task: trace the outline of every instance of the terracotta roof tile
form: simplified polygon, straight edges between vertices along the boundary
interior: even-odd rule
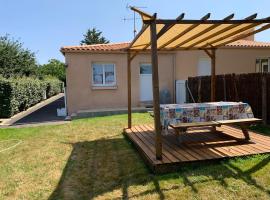
[[[259,48],[257,47],[261,48],[259,47],[265,48],[270,47],[270,42],[261,42],[249,40],[240,40],[236,41],[232,43],[226,45],[226,46],[231,47],[256,47]]]
[[[103,52],[114,51],[122,51],[126,49],[129,45],[131,43],[127,42],[122,42],[124,43],[117,43],[101,44],[89,45],[71,46],[66,46],[61,48],[61,52],[65,53],[66,52],[94,52],[99,51]]]
[[[128,47],[130,43],[128,42],[124,42],[122,43],[118,43],[100,44],[90,45],[70,46],[66,46],[61,48],[61,52],[63,53],[70,52],[118,52],[123,51]],[[239,40],[237,41],[226,45],[226,47],[241,47],[260,48],[270,48],[270,42],[262,42],[247,40]]]

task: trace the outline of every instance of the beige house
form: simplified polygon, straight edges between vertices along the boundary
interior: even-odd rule
[[[67,67],[67,87],[66,94],[68,115],[88,110],[119,108],[127,108],[127,54],[125,50],[130,43],[114,43],[112,44],[105,44],[61,47],[61,51],[65,56]],[[211,61],[204,51],[195,51],[183,51],[159,52],[159,76],[160,88],[161,96],[166,96],[167,101],[179,103],[184,103],[186,92],[185,82],[189,76],[211,75]],[[266,72],[270,72],[270,43],[254,41],[254,37],[252,37],[232,43],[217,50],[216,70],[216,74],[237,73],[235,74],[243,73]],[[151,58],[149,53],[137,55],[132,62],[131,70],[132,78],[132,107],[138,107],[143,106],[152,100]]]

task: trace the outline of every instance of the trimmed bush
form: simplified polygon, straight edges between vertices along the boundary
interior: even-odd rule
[[[62,92],[62,84],[63,84],[59,79],[52,77],[46,77],[43,82],[46,86],[46,94],[47,98],[55,95],[61,92]]]
[[[57,79],[50,78],[49,80],[41,80],[33,78],[13,78],[7,79],[0,76],[0,118],[7,118],[12,116],[17,113],[25,110],[41,101],[45,99],[45,92],[47,97],[50,97],[60,92],[61,92],[61,82]]]

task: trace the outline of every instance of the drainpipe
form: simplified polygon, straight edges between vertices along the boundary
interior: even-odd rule
[[[66,86],[65,84],[63,88],[64,90],[64,100],[66,113],[66,117],[70,115],[69,114],[67,104],[67,71],[68,65],[66,62],[65,66],[66,70],[65,71],[66,75],[65,73],[66,79]]]

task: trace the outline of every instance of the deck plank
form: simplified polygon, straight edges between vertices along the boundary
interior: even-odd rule
[[[185,151],[193,157],[194,157],[198,160],[204,160],[205,158],[205,157],[200,155],[197,151],[197,150],[191,148],[187,148],[187,146],[183,144],[178,144],[176,145],[176,142],[178,141],[173,141],[170,143],[174,144],[180,148],[184,149]]]
[[[170,145],[165,139],[163,145],[164,151],[165,151],[172,154],[172,155],[180,161],[189,161],[188,157],[187,157],[181,153],[181,150],[180,152],[176,151],[173,147],[173,145]],[[154,135],[150,128],[146,126],[141,125],[142,129],[148,133],[150,134],[148,134],[154,141]]]
[[[155,155],[153,151],[152,151],[139,139],[138,138],[131,130],[127,129],[125,131],[130,140],[139,148],[141,149],[145,156],[149,161],[150,162],[154,164],[158,164],[162,163],[162,162],[154,159]]]
[[[150,137],[148,136],[151,134],[147,134],[139,125],[138,127],[136,127],[137,130],[140,134],[142,139],[143,138],[149,143],[146,143],[150,146],[151,144],[151,148],[155,147],[155,141]],[[163,159],[165,163],[177,162],[181,160],[177,159],[174,157],[169,153],[166,152],[168,151],[163,151]]]
[[[136,128],[137,127],[132,127],[133,134],[134,132],[136,133],[136,137],[141,140],[144,144],[143,149],[147,148],[150,149],[150,150],[154,156],[152,156],[150,157],[153,162],[156,163],[159,161],[156,159],[155,158],[155,145],[154,145],[145,138],[142,135]],[[165,156],[161,162],[164,163],[168,163],[170,162],[168,158]]]
[[[175,166],[181,167],[185,163],[197,161],[213,160],[232,157],[243,156],[265,153],[270,153],[270,137],[259,134],[254,132],[250,132],[251,140],[246,142],[237,140],[236,138],[243,138],[242,131],[238,128],[225,125],[218,127],[216,132],[212,132],[208,129],[203,127],[190,129],[184,134],[180,136],[183,137],[183,142],[179,143],[177,136],[173,131],[173,129],[169,129],[168,133],[162,135],[162,146],[163,144],[162,160],[157,160],[155,156],[155,134],[153,125],[138,125],[140,126],[135,126],[130,129],[124,129],[125,133],[132,143],[134,143],[140,154],[147,158],[147,163],[154,172],[165,168],[169,170],[174,169],[175,171]]]

